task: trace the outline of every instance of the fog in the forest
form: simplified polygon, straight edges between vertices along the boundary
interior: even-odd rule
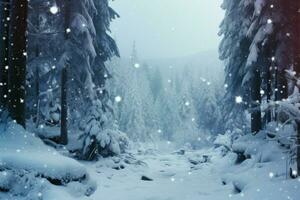
[[[217,134],[223,128],[220,124],[221,114],[220,103],[224,81],[223,66],[218,57],[218,46],[221,39],[218,35],[219,27],[224,14],[221,8],[221,0],[152,0],[124,0],[122,1],[113,1],[112,6],[122,17],[112,23],[112,33],[120,49],[121,59],[115,59],[109,64],[113,78],[108,84],[111,95],[119,100],[116,112],[117,119],[120,130],[127,133],[130,138],[135,141],[156,141],[160,138],[174,142],[180,145],[191,142],[194,146],[198,146],[207,143],[207,137],[205,133]]]
[[[122,0],[120,1],[112,1],[112,7],[120,13],[121,18],[112,23],[112,32],[120,49],[122,57],[129,57],[131,53],[133,41],[136,41],[138,50],[141,57],[146,59],[151,58],[167,58],[182,57],[205,51],[212,50],[216,52],[219,44],[220,38],[218,37],[219,25],[222,20],[224,14],[221,8],[222,0],[133,0]]]

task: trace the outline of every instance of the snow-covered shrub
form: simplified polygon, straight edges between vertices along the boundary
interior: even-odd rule
[[[216,138],[214,142],[214,145],[217,146],[223,146],[229,149],[231,149],[232,143],[232,139],[231,135],[227,134],[221,135],[220,133]]]
[[[81,122],[80,128],[82,131],[80,138],[83,142],[81,153],[81,158],[87,160],[91,160],[95,159],[99,155],[104,157],[118,155],[124,153],[129,144],[129,141],[125,133],[119,131],[116,126],[108,123],[108,118],[107,113],[103,113],[102,103],[99,101],[95,101],[93,106],[91,106],[88,112],[86,119]]]
[[[60,117],[61,107],[59,102],[58,99],[56,99],[49,102],[43,107],[42,108],[41,112],[43,120],[45,124],[51,127],[52,126],[58,125],[60,122]]]
[[[233,142],[243,135],[243,131],[237,128],[232,131],[228,130],[227,130],[225,134],[219,134],[215,139],[213,143],[215,146],[216,147],[223,146],[230,150],[232,149]]]

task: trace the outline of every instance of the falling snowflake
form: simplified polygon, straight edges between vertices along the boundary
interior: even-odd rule
[[[58,12],[58,8],[55,4],[54,6],[50,7],[50,12],[53,14],[57,14]]]
[[[271,24],[273,22],[272,19],[268,19],[267,22],[269,24]]]
[[[67,33],[70,33],[71,31],[70,27],[69,29],[68,27],[66,30]]]
[[[140,68],[140,64],[139,63],[135,63],[134,66],[136,68]]]
[[[122,101],[122,97],[120,96],[116,96],[115,98],[115,102],[117,102],[118,103]]]
[[[241,104],[243,102],[243,98],[241,96],[237,96],[235,99],[235,101],[237,104]]]
[[[260,90],[260,94],[263,95],[265,94],[265,91],[264,90]]]

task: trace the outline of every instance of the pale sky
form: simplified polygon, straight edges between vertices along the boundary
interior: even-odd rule
[[[223,0],[117,0],[111,1],[111,5],[122,17],[112,22],[112,36],[116,39],[121,52],[121,57],[129,57],[131,53],[133,41],[136,41],[137,49],[140,57],[144,59],[153,58],[168,58],[185,56],[209,50],[216,50],[218,46],[220,39],[217,34],[224,14],[220,7]]]

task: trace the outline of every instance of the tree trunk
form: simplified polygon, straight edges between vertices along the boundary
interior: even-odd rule
[[[36,114],[35,112],[35,118],[36,128],[40,127],[39,126],[40,118],[40,79],[39,66],[38,64],[34,67],[36,67],[35,72],[35,107]],[[36,11],[36,25],[37,31],[39,34],[40,30],[40,11],[38,8]],[[36,44],[35,51],[35,57],[38,58],[39,58],[40,54],[39,40]]]
[[[8,65],[9,65],[8,61],[8,57],[9,37],[9,19],[8,21],[10,14],[10,1],[8,0],[3,0],[0,4],[0,111],[6,108],[7,108],[8,87]]]
[[[68,71],[69,67],[68,60],[65,64],[64,68],[62,69],[61,78],[61,128],[60,143],[66,145],[68,142],[68,92],[67,94],[68,88]],[[66,42],[69,38],[69,34],[67,30],[69,29],[70,21],[70,1],[68,0],[65,3],[64,8],[65,6],[64,13],[64,22],[65,38]]]
[[[28,0],[12,0],[11,9],[10,21],[9,48],[9,58],[8,81],[8,90],[9,88],[8,97],[9,111],[10,115],[14,120],[25,128],[25,101],[26,67],[26,61],[27,59],[26,46],[27,16]]]
[[[254,70],[253,79],[252,77],[251,84],[251,110],[252,108],[251,117],[251,130],[253,134],[257,134],[261,129],[262,128],[261,115],[261,110],[260,106],[261,100],[261,96],[260,92],[261,88],[261,83],[260,70],[256,69],[258,70]]]
[[[292,13],[294,19],[292,23],[293,23],[294,32],[292,36],[293,36],[294,52],[294,64],[295,72],[296,70],[298,77],[300,74],[300,38],[299,40],[300,32],[300,2],[298,1],[290,1],[294,3],[294,5],[292,5]],[[298,122],[297,141],[296,140],[297,148],[297,169],[298,175],[299,177],[300,171],[300,122]]]
[[[68,108],[67,97],[68,83],[67,85],[68,77],[68,67],[67,65],[62,69],[61,80],[61,130],[60,143],[66,145],[68,142]]]
[[[40,75],[39,71],[39,67],[37,66],[36,65],[35,80],[35,99],[36,97],[35,101],[36,111],[35,115],[36,114],[35,118],[36,128],[38,128],[40,120],[40,84],[39,73]]]
[[[266,89],[267,103],[269,103],[271,101],[272,97],[272,82],[271,69],[269,69],[267,70],[266,79]],[[265,115],[266,121],[266,125],[272,121],[272,112],[271,110],[267,110],[266,113],[266,117]]]

